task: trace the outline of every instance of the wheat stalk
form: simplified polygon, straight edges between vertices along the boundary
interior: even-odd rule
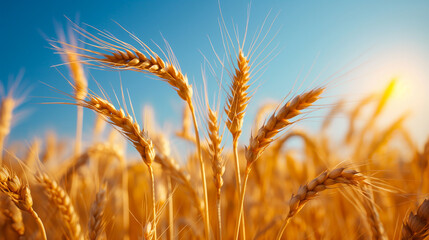
[[[263,151],[267,148],[270,143],[274,141],[274,137],[281,131],[288,126],[292,124],[291,119],[301,114],[301,111],[311,106],[315,101],[319,99],[325,88],[317,88],[297,96],[287,103],[275,113],[269,119],[263,126],[259,128],[257,135],[255,137],[251,136],[249,145],[245,149],[245,155],[247,162],[247,166],[245,172],[240,199],[240,210],[237,222],[237,227],[235,233],[235,239],[238,239],[240,221],[243,210],[244,199],[247,182],[253,164],[259,157]]]
[[[152,193],[153,220],[156,216],[155,182],[152,165],[155,157],[155,150],[152,141],[145,135],[144,130],[140,130],[140,125],[136,122],[133,119],[129,114],[124,112],[122,108],[116,109],[109,101],[93,95],[89,95],[89,100],[79,101],[78,104],[83,106],[96,112],[103,116],[110,124],[116,127],[118,131],[128,139],[139,153],[142,159],[147,166],[151,177]],[[156,223],[154,220],[155,237],[156,240]]]
[[[208,118],[207,122],[208,124],[207,128],[208,134],[208,142],[209,148],[210,158],[212,165],[213,174],[216,190],[217,213],[218,227],[218,235],[219,233],[218,239],[222,239],[222,232],[221,209],[221,190],[223,183],[223,179],[222,177],[225,171],[225,161],[221,155],[223,150],[223,146],[222,148],[221,145],[222,136],[219,136],[219,125],[216,112],[212,111],[210,107],[208,107]]]
[[[78,100],[82,100],[86,97],[88,89],[88,85],[87,80],[85,76],[83,67],[76,51],[77,49],[69,46],[66,42],[65,35],[60,35],[61,43],[61,47],[53,46],[58,50],[63,51],[62,57],[64,62],[68,65],[71,77],[74,83],[73,87],[75,92],[75,98]],[[75,149],[75,156],[79,155],[81,151],[82,126],[83,122],[83,110],[81,106],[77,106],[76,134]],[[70,44],[76,45],[76,39],[72,33],[69,37]]]
[[[298,213],[304,206],[307,202],[317,197],[319,193],[327,189],[333,185],[338,184],[343,184],[353,186],[363,186],[367,184],[366,179],[363,175],[352,169],[338,168],[331,171],[325,171],[317,177],[305,185],[302,185],[299,189],[296,194],[292,195],[292,196],[289,202],[289,212],[276,239],[280,240],[283,233],[292,217]]]
[[[16,102],[12,97],[8,96],[8,97],[3,98],[0,106],[0,165],[2,164],[3,154],[3,150],[5,138],[9,135],[11,127],[11,123],[13,115],[13,111],[16,106]]]
[[[225,111],[227,115],[226,125],[232,135],[233,139],[233,147],[235,167],[235,174],[238,191],[238,196],[242,195],[241,194],[241,179],[239,159],[238,152],[238,140],[241,133],[242,126],[243,124],[243,120],[248,103],[250,99],[247,92],[250,85],[248,84],[250,80],[250,70],[249,61],[240,48],[237,59],[237,68],[235,68],[235,73],[232,77],[232,84],[229,86],[231,93],[228,93]],[[245,238],[245,232],[244,219],[241,220],[243,238]]]
[[[34,218],[38,225],[41,231],[42,238],[46,240],[46,232],[43,223],[36,212],[34,211],[33,206],[33,201],[30,190],[28,185],[22,183],[22,182],[18,177],[5,167],[0,168],[0,191],[6,194],[14,203],[18,208],[29,213]]]

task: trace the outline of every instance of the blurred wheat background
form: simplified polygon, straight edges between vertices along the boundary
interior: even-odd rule
[[[2,32],[1,45],[5,56],[1,59],[0,152],[0,239],[425,239],[429,233],[428,169],[429,153],[429,94],[429,57],[428,2],[389,1],[349,3],[338,1],[308,3],[289,1],[173,2],[64,2],[41,2],[3,3],[0,19]]]

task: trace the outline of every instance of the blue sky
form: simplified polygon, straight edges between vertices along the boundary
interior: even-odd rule
[[[267,15],[269,24],[277,17],[268,35],[273,41],[261,55],[265,56],[272,50],[275,56],[259,73],[253,89],[257,89],[249,105],[249,110],[246,116],[244,132],[249,131],[255,111],[264,101],[281,101],[293,86],[297,77],[299,86],[309,73],[302,89],[310,87],[313,80],[320,76],[315,85],[327,83],[330,75],[340,71],[350,74],[330,85],[323,104],[330,104],[344,97],[351,106],[367,93],[381,90],[394,76],[399,79],[399,90],[386,111],[382,127],[408,109],[412,114],[407,123],[417,141],[425,141],[429,134],[428,94],[429,86],[429,1],[388,1],[307,1],[253,0],[250,9],[249,35],[254,34]],[[65,66],[51,67],[62,63],[60,58],[49,46],[47,39],[56,39],[56,25],[66,26],[67,21],[64,16],[112,33],[118,38],[132,44],[136,43],[114,21],[119,23],[155,49],[152,41],[163,47],[163,37],[169,42],[182,68],[198,93],[202,90],[201,69],[205,55],[212,64],[216,63],[208,38],[212,41],[218,53],[224,54],[218,22],[220,15],[217,1],[3,1],[0,8],[0,27],[2,34],[0,41],[3,56],[0,60],[0,79],[3,85],[10,86],[14,77],[24,70],[24,76],[20,85],[21,92],[31,88],[25,102],[17,111],[22,115],[15,124],[9,139],[29,141],[37,136],[42,137],[49,129],[64,137],[74,137],[76,112],[73,106],[44,104],[65,96],[47,87],[43,82],[67,93],[73,93],[61,74],[68,77],[68,70]],[[171,132],[180,127],[182,101],[168,85],[142,74],[99,70],[86,68],[90,89],[98,91],[94,79],[109,92],[112,87],[118,91],[121,78],[124,88],[128,89],[138,116],[143,106],[150,104],[154,109],[160,125]],[[232,34],[232,19],[237,26],[240,37],[244,32],[249,1],[221,1],[223,16]],[[85,111],[84,138],[89,139],[94,117],[91,112]],[[310,120],[303,124],[309,128],[316,128],[320,118],[324,113],[323,109],[314,114]],[[215,79],[208,75],[210,100],[218,91]],[[248,134],[243,133],[242,143],[247,143]],[[339,118],[338,127],[343,124]],[[266,46],[268,42],[264,41],[261,45]]]

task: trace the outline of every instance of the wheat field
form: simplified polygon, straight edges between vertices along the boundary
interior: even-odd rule
[[[252,239],[425,239],[429,234],[429,140],[424,145],[418,145],[404,124],[409,115],[405,113],[387,124],[381,120],[396,85],[395,80],[379,91],[369,92],[358,101],[333,99],[331,104],[318,104],[332,85],[328,82],[302,89],[294,89],[277,103],[262,105],[254,116],[245,113],[258,85],[255,75],[260,68],[270,67],[262,61],[262,67],[253,61],[255,50],[228,40],[225,49],[230,57],[225,61],[219,60],[225,73],[216,91],[218,100],[213,103],[199,90],[204,83],[191,84],[170,47],[151,47],[130,33],[133,42],[119,39],[108,32],[92,28],[84,28],[72,22],[73,35],[68,38],[61,37],[48,41],[54,53],[61,54],[72,91],[54,88],[66,101],[58,102],[68,111],[77,111],[76,134],[73,139],[59,139],[54,132],[29,144],[8,142],[16,107],[20,104],[19,96],[8,94],[1,99],[0,114],[0,191],[0,239]],[[108,95],[102,88],[88,89],[88,67],[111,71],[133,71],[163,81],[166,89],[174,93],[183,106],[183,115],[171,123],[177,131],[172,137],[157,126],[149,111],[140,122],[141,111],[132,107],[133,99],[122,89],[115,89],[117,96]],[[321,122],[320,130],[310,131],[300,127],[310,113],[317,112],[321,108],[329,109],[326,115],[311,120]],[[333,126],[340,115],[348,123],[345,131],[338,133]],[[84,108],[96,116],[96,123],[83,121]],[[185,151],[172,151],[179,140],[189,148]],[[244,119],[252,123],[252,129],[243,128]],[[127,154],[126,141],[137,154]],[[82,135],[91,135],[91,142],[82,142]],[[83,126],[89,126],[92,132],[82,132]]]

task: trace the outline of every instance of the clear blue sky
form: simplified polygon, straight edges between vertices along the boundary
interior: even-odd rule
[[[417,140],[424,141],[429,134],[428,96],[429,80],[429,1],[308,1],[254,0],[251,7],[249,33],[253,34],[270,11],[269,23],[278,15],[270,33],[271,37],[279,31],[268,51],[277,45],[276,57],[263,69],[264,73],[253,86],[259,87],[250,104],[244,131],[248,132],[256,108],[269,99],[279,101],[292,87],[295,80],[302,70],[300,83],[311,66],[315,62],[304,87],[308,86],[323,71],[322,77],[316,82],[325,83],[328,76],[338,71],[349,62],[354,63],[345,69],[352,73],[350,78],[343,78],[328,91],[325,103],[329,104],[345,96],[351,105],[365,94],[382,89],[392,77],[399,77],[401,91],[398,98],[390,104],[389,116],[396,116],[409,107],[413,115],[407,122]],[[61,59],[49,46],[46,38],[56,38],[56,24],[66,25],[67,21],[64,16],[113,33],[120,39],[130,43],[136,44],[113,20],[117,22],[146,42],[154,41],[162,46],[162,35],[170,43],[183,70],[197,89],[202,89],[201,70],[203,59],[202,53],[215,63],[208,38],[212,39],[218,51],[222,52],[218,22],[220,16],[217,1],[104,1],[3,1],[0,5],[1,46],[0,79],[3,85],[11,84],[10,76],[25,70],[20,90],[31,87],[31,91],[18,111],[26,114],[15,124],[9,139],[30,141],[35,136],[43,136],[47,130],[53,130],[63,136],[73,137],[75,125],[75,108],[71,106],[38,104],[54,101],[64,96],[41,83],[46,83],[68,93],[73,92],[59,72],[68,77],[67,67],[51,67],[61,63]],[[147,103],[153,106],[158,120],[173,129],[181,126],[177,121],[181,116],[181,100],[165,83],[151,79],[142,74],[89,69],[90,89],[97,90],[93,77],[107,90],[119,87],[119,79],[122,78],[123,86],[128,89],[137,112]],[[221,1],[222,11],[228,26],[232,26],[231,19],[238,25],[240,34],[244,32],[248,0],[235,1]],[[86,131],[92,127],[93,114],[85,111]],[[210,83],[210,94],[217,92],[215,84]],[[241,141],[247,143],[247,133]],[[309,125],[318,121],[315,117]],[[322,110],[315,115],[324,115]]]

